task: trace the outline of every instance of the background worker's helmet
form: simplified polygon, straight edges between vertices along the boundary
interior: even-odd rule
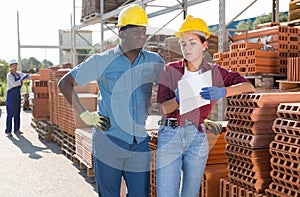
[[[175,33],[176,37],[180,37],[180,34],[186,32],[192,32],[202,36],[206,38],[207,40],[210,36],[210,32],[209,32],[207,24],[201,19],[200,18],[196,18],[190,15],[188,15],[185,20],[183,24],[181,26],[178,32]]]
[[[9,66],[13,64],[18,64],[18,62],[14,59],[13,59],[9,61]]]
[[[119,14],[118,18],[118,22],[117,27],[120,27],[130,25],[143,26],[147,26],[148,24],[148,18],[146,13],[144,9],[138,5],[136,4],[134,4],[123,9]]]

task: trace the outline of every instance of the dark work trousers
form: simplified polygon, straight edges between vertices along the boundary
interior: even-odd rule
[[[11,133],[12,131],[12,118],[14,121],[14,132],[19,131],[20,127],[20,119],[21,101],[21,96],[20,92],[21,86],[18,86],[8,90],[6,98],[6,108],[7,112],[6,127],[5,133]]]

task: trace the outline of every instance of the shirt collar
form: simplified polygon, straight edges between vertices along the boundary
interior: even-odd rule
[[[208,70],[209,70],[210,67],[209,66],[206,60],[204,58],[202,61],[202,66],[201,64],[202,71],[203,73]],[[186,65],[187,64],[187,60],[184,58],[181,65],[180,66],[181,69],[184,70],[184,68]]]

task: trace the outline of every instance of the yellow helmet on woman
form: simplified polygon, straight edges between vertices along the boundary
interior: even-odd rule
[[[119,14],[118,18],[118,22],[117,27],[120,27],[130,25],[143,26],[147,26],[148,24],[148,18],[146,13],[144,9],[140,6],[136,4],[134,4],[132,5],[127,7],[122,10]]]
[[[185,20],[183,24],[181,26],[178,32],[175,33],[176,37],[180,37],[180,34],[186,32],[192,32],[202,36],[206,38],[207,40],[210,36],[210,33],[207,25],[202,19],[193,17],[192,15],[188,15]]]

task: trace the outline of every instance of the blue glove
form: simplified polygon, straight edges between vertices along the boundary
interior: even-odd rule
[[[214,86],[210,87],[206,87],[202,88],[202,92],[201,90],[200,94],[204,99],[209,100],[218,100],[218,99],[226,96],[226,91],[225,87],[221,87],[221,88]]]
[[[180,98],[179,100],[179,93],[178,89],[175,90],[176,101],[179,105]]]

